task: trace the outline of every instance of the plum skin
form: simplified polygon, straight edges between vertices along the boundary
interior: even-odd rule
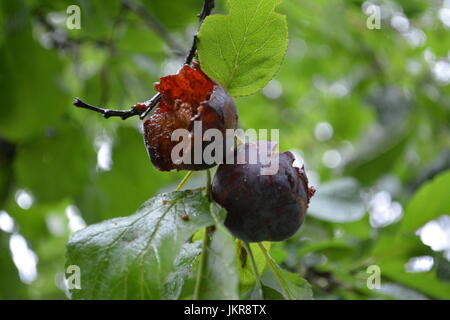
[[[234,236],[247,242],[276,241],[283,241],[291,237],[300,227],[304,221],[309,202],[314,189],[308,189],[308,181],[302,168],[293,167],[294,157],[292,153],[288,151],[279,154],[279,171],[274,175],[260,175],[261,164],[223,164],[219,166],[213,180],[212,191],[213,199],[228,211],[225,221],[225,225]]]

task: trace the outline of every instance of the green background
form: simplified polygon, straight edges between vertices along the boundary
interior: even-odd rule
[[[421,0],[373,1],[381,6],[381,30],[371,30],[366,27],[367,15],[364,11],[369,2],[336,0],[285,0],[277,11],[286,14],[289,27],[289,47],[280,71],[264,90],[254,95],[236,99],[242,129],[280,129],[280,150],[293,150],[304,164],[311,182],[318,189],[305,224],[295,236],[286,242],[271,244],[271,254],[283,267],[304,277],[311,283],[316,299],[367,299],[450,298],[450,174],[444,172],[450,167],[450,1]],[[0,227],[0,295],[0,299],[65,299],[64,266],[65,245],[71,233],[82,225],[131,214],[147,199],[163,191],[173,190],[184,172],[162,173],[152,167],[145,150],[138,120],[103,119],[100,115],[73,107],[72,100],[76,96],[95,105],[127,107],[154,96],[153,84],[163,75],[177,71],[191,42],[202,0],[167,1],[155,0],[141,2],[160,27],[156,28],[119,1],[78,1],[81,11],[81,30],[68,30],[65,23],[67,7],[73,2],[44,0],[12,1],[1,0],[0,12]],[[369,265],[380,266],[382,289],[370,290],[366,285]],[[433,241],[416,231],[436,218]],[[204,185],[204,172],[195,173],[189,187]],[[227,13],[226,2],[219,0],[215,13]],[[447,245],[436,246],[436,237],[443,234]]]

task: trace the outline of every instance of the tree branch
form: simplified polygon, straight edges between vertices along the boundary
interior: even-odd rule
[[[137,107],[133,106],[130,110],[114,110],[101,108],[88,104],[84,102],[78,98],[75,98],[73,104],[74,106],[94,111],[100,113],[106,118],[115,117],[119,117],[123,120],[133,116],[138,115],[140,114]]]
[[[195,34],[193,38],[193,42],[190,50],[185,60],[185,64],[190,64],[195,56],[197,49],[198,34],[201,26],[206,17],[210,15],[215,5],[213,0],[205,0],[204,3],[203,8],[201,12],[198,16],[199,18],[199,22],[196,33]]]
[[[78,98],[75,98],[73,104],[78,107],[94,111],[100,113],[106,118],[115,117],[119,117],[123,120],[133,116],[139,115],[140,119],[144,119],[149,114],[159,101],[162,95],[158,92],[150,99],[142,103],[138,103],[128,110],[118,110],[106,109],[87,104]],[[186,58],[184,64],[190,65],[196,54],[197,50],[198,33],[202,24],[206,17],[210,15],[214,7],[214,0],[204,0],[203,8],[199,15],[199,22],[197,30],[194,36],[192,45]],[[122,0],[125,6],[136,12],[146,19],[148,24],[154,26],[159,24],[155,18],[148,13],[142,5],[137,3],[132,0]],[[163,33],[168,35],[167,31],[163,28]],[[162,37],[167,40],[167,37]],[[156,20],[156,25],[154,24]]]

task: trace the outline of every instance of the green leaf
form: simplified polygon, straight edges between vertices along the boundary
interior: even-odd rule
[[[212,236],[211,242],[206,251],[206,267],[204,273],[202,289],[199,293],[199,298],[206,300],[216,300],[220,299],[233,300],[239,299],[239,293],[238,288],[239,280],[237,266],[237,261],[235,244],[235,240],[222,223],[215,216],[215,230]]]
[[[287,286],[289,293],[294,300],[309,300],[313,299],[313,295],[311,287],[309,283],[304,279],[297,274],[287,271],[276,265],[282,280]],[[264,286],[272,289],[278,292],[287,299],[276,278],[273,272],[270,271],[266,271],[261,279]],[[266,292],[266,290],[263,291]]]
[[[191,264],[193,257],[197,254],[193,247],[186,247],[185,242],[199,229],[213,224],[209,209],[209,202],[201,190],[176,191],[162,194],[149,200],[133,215],[109,220],[88,227],[74,234],[67,245],[67,256],[66,265],[78,265],[81,270],[81,290],[72,290],[73,299],[157,299],[175,297],[179,294],[182,274],[174,275],[174,269]],[[181,218],[185,215],[189,216],[188,222]]]
[[[209,76],[220,83],[234,96],[249,95],[264,87],[274,76],[280,67],[287,49],[287,25],[285,16],[278,14],[274,10],[281,0],[229,0],[229,16],[217,15],[209,16],[204,22],[200,30],[199,37],[198,53],[202,68]]]
[[[360,193],[361,189],[357,181],[352,178],[343,178],[320,185],[317,189],[317,192],[311,200],[310,207],[308,212],[310,215],[322,220],[341,223],[357,221],[362,218],[365,212],[365,206],[361,198]]]
[[[264,290],[262,285],[258,282],[256,282],[253,288],[248,294],[248,300],[264,300]]]
[[[263,293],[262,293],[264,300],[285,300],[284,296],[278,291],[269,287],[263,285],[262,288]]]
[[[201,241],[197,241],[193,243],[185,243],[182,249],[175,262],[175,266],[174,270],[168,277],[163,288],[162,299],[171,300],[175,300],[179,298],[181,294],[184,285],[187,278],[192,275],[192,271],[194,263],[201,251]]]
[[[286,300],[284,293],[281,289],[274,275],[269,270],[262,276],[262,284],[256,282],[254,286],[247,294],[245,299],[249,300]],[[311,288],[307,281],[295,274],[282,270],[281,274],[284,280],[287,284],[288,288],[293,299],[298,300],[311,300],[313,297]]]
[[[241,240],[236,240],[237,253],[239,256],[238,268],[239,272],[240,283],[242,286],[253,285],[256,279],[251,264],[250,258],[242,245]],[[249,243],[249,245],[253,254],[258,271],[260,275],[263,274],[265,269],[267,265],[267,262],[263,254],[259,248],[257,243]],[[269,250],[271,246],[271,242],[264,242],[264,246]]]
[[[263,286],[269,287],[281,293],[286,300],[307,300],[312,299],[313,295],[310,284],[304,279],[297,274],[282,269],[273,259],[267,251],[262,243],[259,243],[259,246],[271,268],[270,272],[266,271],[262,278],[261,278]]]
[[[421,187],[416,193],[406,209],[402,227],[409,231],[414,231],[425,224],[427,222],[440,216],[441,215],[450,213],[450,199],[449,195],[450,177],[450,171],[442,173]]]

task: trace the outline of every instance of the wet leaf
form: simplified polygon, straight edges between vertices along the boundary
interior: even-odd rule
[[[200,292],[199,298],[208,300],[223,299],[232,300],[239,299],[238,288],[239,280],[238,276],[236,250],[235,247],[235,240],[216,215],[220,213],[211,208],[215,217],[215,230],[212,234],[211,242],[206,253],[206,263],[202,288]],[[224,215],[224,208],[220,212]]]
[[[185,271],[174,275],[174,271],[192,264],[192,260],[197,253],[194,247],[185,245],[186,241],[200,228],[213,224],[209,209],[209,203],[202,190],[188,190],[161,194],[149,200],[133,215],[126,217],[116,218],[92,225],[74,234],[67,245],[67,256],[66,265],[78,265],[81,270],[81,290],[71,290],[74,299],[155,299],[176,297],[179,293]],[[186,214],[191,218],[187,221],[181,218]]]

